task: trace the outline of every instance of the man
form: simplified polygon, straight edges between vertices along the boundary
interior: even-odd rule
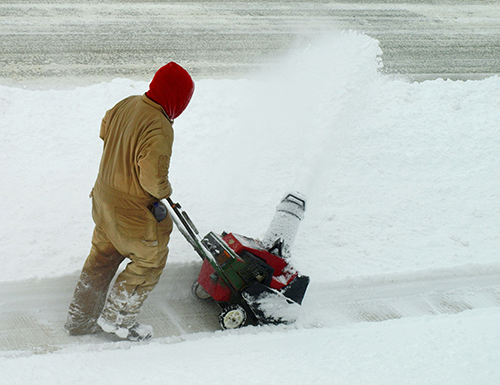
[[[100,136],[104,143],[98,177],[92,192],[92,214],[95,225],[90,254],[85,263],[71,303],[65,327],[72,336],[96,332],[97,324],[106,332],[115,334],[121,338],[133,340],[146,339],[152,337],[152,327],[139,324],[138,317],[142,304],[156,285],[166,263],[169,237],[172,230],[172,221],[170,217],[162,218],[153,216],[152,209],[159,200],[170,196],[172,190],[168,179],[168,175],[173,139],[172,122],[186,109],[194,90],[194,83],[187,71],[173,61],[158,70],[151,81],[149,91],[141,96],[132,96],[123,100],[106,113],[101,124]],[[120,264],[126,258],[130,261],[124,271],[119,274],[108,295],[109,286]]]

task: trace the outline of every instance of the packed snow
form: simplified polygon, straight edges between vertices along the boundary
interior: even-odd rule
[[[430,276],[438,271],[479,273],[500,270],[500,184],[499,163],[500,76],[474,81],[435,80],[416,83],[382,75],[379,43],[368,36],[354,32],[334,32],[299,45],[271,67],[239,79],[198,79],[192,103],[174,124],[175,140],[170,176],[174,191],[173,200],[181,202],[202,233],[230,231],[258,238],[263,236],[285,191],[296,190],[307,196],[307,208],[292,249],[292,263],[299,271],[311,277],[310,289],[348,279],[365,283]],[[294,325],[244,328],[240,330],[166,338],[138,344],[126,342],[74,345],[46,355],[7,354],[0,357],[0,384],[125,384],[148,383],[219,384],[231,381],[243,384],[497,384],[500,377],[500,308],[470,310],[454,315],[411,317],[382,322],[332,325],[327,318],[335,314],[307,314],[307,292],[301,314]],[[0,283],[77,274],[89,251],[92,228],[89,193],[96,177],[102,145],[98,136],[100,121],[106,110],[126,96],[145,93],[150,78],[140,82],[123,79],[71,89],[0,87],[1,173]],[[199,258],[177,231],[170,242],[169,262],[193,262]]]

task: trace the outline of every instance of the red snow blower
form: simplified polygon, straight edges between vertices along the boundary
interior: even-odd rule
[[[291,323],[296,320],[298,309],[302,301],[309,282],[309,277],[299,274],[288,262],[290,255],[290,249],[305,210],[305,199],[300,193],[288,193],[277,207],[275,215],[262,241],[240,235],[225,232],[220,235],[210,232],[205,237],[201,238],[198,231],[187,214],[178,203],[173,203],[170,198],[166,198],[166,205],[171,217],[179,230],[203,260],[201,271],[193,286],[193,292],[200,300],[214,299],[220,307],[219,323],[223,329],[233,329],[248,325]]]

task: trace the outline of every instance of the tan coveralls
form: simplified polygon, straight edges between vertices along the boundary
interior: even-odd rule
[[[130,328],[135,324],[142,304],[152,289],[156,286],[166,262],[168,251],[167,246],[172,228],[172,221],[170,217],[158,223],[148,208],[154,201],[168,197],[172,192],[168,177],[168,173],[173,141],[172,123],[161,106],[144,95],[127,97],[107,112],[102,121],[100,136],[104,143],[103,152],[97,179],[92,192],[92,214],[95,225],[90,254],[85,263],[70,306],[66,329],[73,335],[92,333],[96,327],[96,320],[101,314],[106,321],[119,327]],[[119,274],[107,298],[108,288],[120,264],[127,257],[130,261],[124,271]]]

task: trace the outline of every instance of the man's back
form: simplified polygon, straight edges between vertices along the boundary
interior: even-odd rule
[[[168,171],[173,141],[173,132],[171,123],[160,106],[144,96],[131,96],[121,101],[106,113],[101,125],[100,137],[104,142],[103,152],[99,172],[99,178],[108,186],[117,191],[141,198],[153,196],[157,198],[163,198],[170,195],[171,189],[168,180]]]

